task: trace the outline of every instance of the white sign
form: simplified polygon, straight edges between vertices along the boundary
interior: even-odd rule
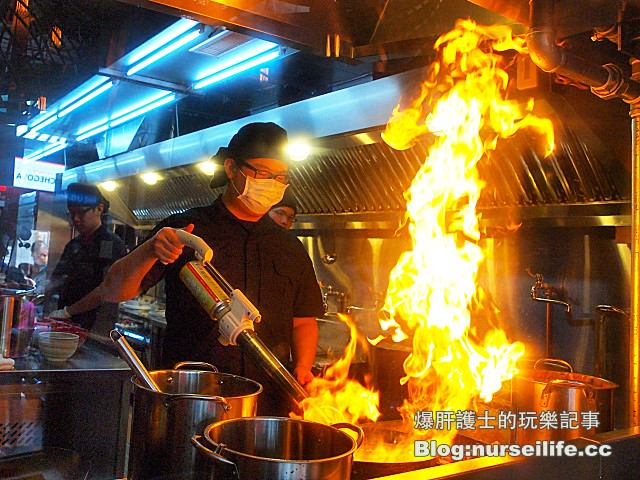
[[[65,166],[41,161],[25,160],[16,156],[14,163],[14,177],[13,186],[21,188],[39,190],[53,192],[55,189],[55,184],[56,174],[64,172]]]

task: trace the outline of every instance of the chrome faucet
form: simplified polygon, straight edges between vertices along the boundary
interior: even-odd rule
[[[544,283],[542,274],[536,273],[534,278],[536,279],[534,284],[531,288],[531,296],[532,300],[546,303],[560,305],[564,307],[566,313],[571,313],[572,305],[566,302],[560,300],[552,299],[554,289],[551,285]],[[544,296],[538,296],[538,291],[541,290],[544,292]]]
[[[545,283],[542,274],[538,273],[533,274],[527,269],[527,273],[535,278],[535,282],[530,291],[531,300],[546,303],[545,332],[545,354],[546,358],[551,358],[552,356],[552,316],[551,305],[558,305],[563,306],[568,317],[570,317],[572,306],[566,302],[552,298],[556,290],[549,284]],[[539,295],[538,291],[542,291],[544,296]]]

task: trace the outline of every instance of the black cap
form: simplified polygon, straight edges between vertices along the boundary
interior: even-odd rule
[[[284,195],[281,201],[276,204],[272,208],[284,207],[288,207],[292,209],[295,215],[297,212],[297,205],[291,191],[291,185],[285,191]]]
[[[97,186],[89,184],[77,183],[72,183],[68,185],[66,193],[67,195],[67,204],[68,208],[77,207],[95,207],[102,202],[105,212],[109,209],[109,203],[103,196]]]
[[[232,158],[238,165],[248,159],[259,158],[272,158],[287,162],[288,158],[285,150],[288,138],[287,133],[283,128],[276,124],[271,122],[255,122],[243,126],[238,131],[231,139],[227,147],[221,147],[213,158],[222,164],[226,158]],[[224,174],[214,175],[210,185],[213,189],[225,184],[226,178]]]

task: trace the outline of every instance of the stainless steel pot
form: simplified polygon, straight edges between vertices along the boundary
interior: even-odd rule
[[[134,391],[134,406],[129,453],[128,480],[145,480],[172,475],[190,477],[195,467],[196,453],[189,442],[193,435],[203,431],[206,426],[215,421],[255,415],[258,397],[263,387],[255,381],[239,376],[217,372],[211,365],[193,362],[181,362],[171,370],[162,370],[148,372],[161,391],[156,392],[144,386],[135,376],[132,380]]]
[[[521,373],[514,379],[513,390],[514,408],[520,412],[536,412],[537,416],[543,411],[566,412],[577,417],[577,421],[571,423],[573,428],[547,428],[543,429],[517,428],[516,441],[521,444],[535,443],[536,440],[565,440],[592,435],[598,432],[611,431],[614,427],[614,392],[618,385],[602,378],[575,373],[569,363],[556,359],[541,359],[535,363],[533,369]],[[599,427],[595,428],[584,428],[581,415],[587,412],[598,412]],[[566,370],[561,372],[542,368],[546,366],[560,366]]]
[[[28,353],[28,348],[31,342],[34,329],[35,319],[35,306],[26,301],[31,297],[35,295],[35,289],[20,289],[0,288],[0,311],[1,315],[0,334],[0,354],[6,358],[14,358],[24,356]]]
[[[205,443],[202,436],[196,434],[191,440],[204,459],[208,461],[211,470],[206,478],[252,480],[349,480],[351,473],[353,454],[362,442],[363,434],[359,427],[346,423],[331,426],[309,421],[277,417],[255,417],[226,420],[209,425],[204,432]],[[357,439],[339,429],[347,428],[357,432]]]

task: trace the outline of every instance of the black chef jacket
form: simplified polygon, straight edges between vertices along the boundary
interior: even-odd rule
[[[276,224],[266,215],[257,222],[240,221],[228,211],[220,196],[212,205],[193,209],[170,217],[158,224],[154,232],[165,226],[180,228],[192,223],[196,226],[192,233],[202,238],[214,251],[213,265],[233,288],[241,290],[258,309],[262,316],[262,321],[254,326],[257,333],[266,345],[285,365],[289,364],[293,317],[321,317],[324,312],[321,293],[315,275],[312,263],[302,243],[292,234]],[[170,369],[177,361],[192,360],[212,363],[221,371],[251,378],[263,384],[271,383],[238,347],[222,346],[218,340],[217,322],[211,319],[180,279],[178,274],[185,263],[195,258],[193,250],[186,246],[180,258],[172,264],[165,266],[158,261],[143,280],[143,289],[149,288],[165,275],[167,329],[164,336],[163,365]],[[266,404],[263,397],[258,404]]]
[[[53,284],[61,284],[58,288],[59,296],[58,307],[62,308],[78,301],[98,286],[102,281],[109,267],[126,253],[125,245],[121,238],[107,229],[106,225],[101,225],[94,233],[87,238],[77,236],[67,243],[59,260],[52,274]],[[96,321],[97,309],[89,311],[72,317],[72,321],[79,323],[85,328],[90,329]]]

